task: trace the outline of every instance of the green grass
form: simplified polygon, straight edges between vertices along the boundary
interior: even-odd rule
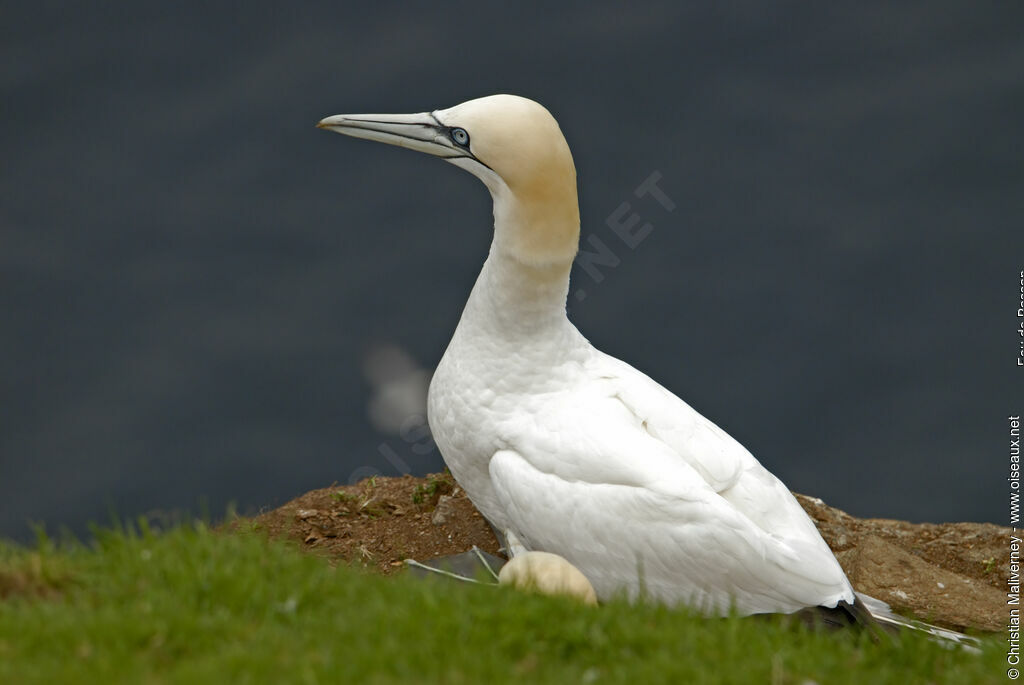
[[[142,523],[140,531],[99,531],[91,545],[53,543],[43,538],[33,549],[0,544],[0,681],[0,683],[491,683],[712,682],[735,683],[980,683],[1005,681],[1004,642],[990,637],[981,656],[942,647],[916,636],[875,644],[855,633],[817,633],[780,621],[740,619],[709,620],[655,606],[613,603],[597,608],[485,586],[370,576],[346,567],[333,570],[321,559],[253,533],[219,534],[200,524],[180,525],[158,534]]]
[[[425,501],[433,499],[434,495],[441,491],[442,493],[451,492],[451,482],[446,480],[430,477],[425,484],[417,485],[414,491],[412,498],[413,503],[422,505]]]

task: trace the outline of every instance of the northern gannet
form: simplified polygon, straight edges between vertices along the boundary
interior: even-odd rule
[[[790,613],[814,606],[854,614],[855,593],[838,562],[788,488],[728,434],[639,370],[594,348],[565,316],[570,269],[578,248],[580,226],[574,160],[557,122],[541,104],[518,96],[498,95],[471,100],[447,109],[415,114],[336,115],[323,119],[317,126],[343,134],[401,146],[441,157],[477,176],[487,187],[493,199],[494,235],[489,253],[451,341],[430,383],[427,422],[453,476],[488,521],[529,550],[559,554],[582,572],[602,601],[618,594],[684,604],[710,614]]]

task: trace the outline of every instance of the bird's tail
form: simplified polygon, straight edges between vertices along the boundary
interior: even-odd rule
[[[795,612],[794,616],[811,627],[828,629],[861,628],[872,630],[878,629],[878,623],[869,609],[856,595],[854,602],[839,601],[835,607],[817,606],[808,608]]]
[[[898,634],[903,631],[910,630],[927,634],[935,641],[953,647],[959,647],[974,652],[980,652],[980,640],[956,631],[929,624],[915,619],[910,619],[895,613],[888,604],[881,600],[862,593],[856,593],[856,605],[860,606],[862,610],[867,611],[876,624],[891,634]]]

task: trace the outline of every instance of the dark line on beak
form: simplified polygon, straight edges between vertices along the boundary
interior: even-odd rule
[[[364,123],[373,123],[389,125],[421,126],[426,127],[431,127],[431,125],[429,124],[417,122],[407,122],[385,121],[361,119],[346,119],[345,122]]]

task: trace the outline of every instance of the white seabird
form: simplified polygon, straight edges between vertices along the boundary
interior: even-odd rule
[[[521,541],[527,549],[560,554],[585,575],[602,601],[620,593],[685,604],[711,614],[789,613],[816,606],[852,612],[854,591],[828,546],[788,489],[733,438],[666,389],[633,367],[594,348],[566,318],[570,268],[579,244],[579,218],[575,169],[570,150],[553,116],[540,104],[517,96],[497,95],[472,100],[448,109],[416,114],[337,115],[323,119],[317,126],[343,134],[401,146],[439,156],[477,176],[489,189],[494,203],[494,237],[489,254],[450,343],[430,383],[428,423],[450,471],[483,515],[498,529]]]

